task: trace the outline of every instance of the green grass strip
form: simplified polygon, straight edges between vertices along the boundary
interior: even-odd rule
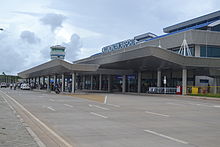
[[[207,93],[209,94],[188,94],[191,96],[196,96],[209,97],[220,98],[220,94],[211,94]]]

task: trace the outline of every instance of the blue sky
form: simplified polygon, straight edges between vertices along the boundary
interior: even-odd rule
[[[0,72],[4,72],[10,74],[17,74],[17,72],[30,68],[50,60],[49,52],[52,45],[60,44],[66,46],[66,60],[72,61],[86,57],[101,51],[102,47],[113,43],[132,38],[137,35],[149,32],[159,35],[163,34],[162,30],[163,28],[177,23],[219,10],[220,1],[214,0],[185,0],[184,2],[176,0],[105,0],[31,0],[10,0],[4,1],[2,0],[0,12],[0,28],[4,28],[4,31],[0,31],[0,50],[1,54],[0,63]]]

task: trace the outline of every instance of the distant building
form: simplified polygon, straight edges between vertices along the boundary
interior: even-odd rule
[[[62,59],[62,61],[65,57],[65,47],[58,45],[54,46],[49,47],[51,48],[51,50],[50,55],[52,60],[55,59]]]

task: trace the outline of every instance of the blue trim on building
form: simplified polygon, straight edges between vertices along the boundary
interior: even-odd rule
[[[193,26],[185,29],[180,30],[170,33],[155,37],[151,39],[150,39],[143,41],[145,42],[153,40],[164,37],[178,33],[190,30],[201,28],[207,26],[212,23],[216,21],[217,20],[208,22],[198,25]]]

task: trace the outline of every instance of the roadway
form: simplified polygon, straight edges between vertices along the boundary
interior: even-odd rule
[[[43,143],[47,146],[55,146],[106,147],[147,147],[145,146],[154,147],[219,147],[220,141],[220,101],[206,100],[179,97],[147,96],[126,95],[118,94],[107,94],[107,103],[105,104],[85,99],[68,96],[40,92],[26,91],[5,89],[1,89],[0,94],[4,96],[18,112],[32,129]]]

